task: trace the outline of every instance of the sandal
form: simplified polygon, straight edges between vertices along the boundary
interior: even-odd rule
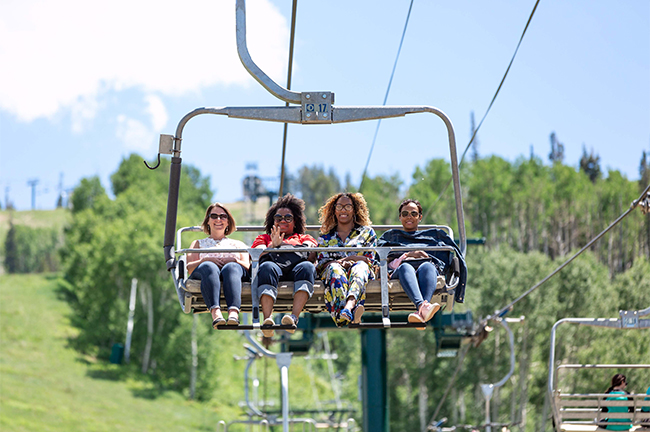
[[[295,327],[292,329],[285,329],[288,333],[292,334],[295,333],[297,325],[298,319],[295,315],[291,314],[286,314],[288,315],[284,315],[281,321],[282,326],[283,325],[290,325]]]
[[[355,308],[354,313],[354,318],[352,321],[353,324],[358,324],[361,322],[361,318],[364,312],[365,312],[365,308],[364,305],[359,305]]]
[[[274,329],[272,328],[266,329],[262,328],[261,330],[264,337],[270,338],[274,336]],[[274,326],[275,322],[271,317],[267,317],[264,321],[262,325],[263,326]]]
[[[228,319],[226,324],[229,325],[238,325],[240,324],[239,317],[239,313],[238,311],[233,309],[234,310],[229,311],[229,314]]]
[[[218,317],[214,319],[212,323],[213,329],[217,329],[217,327],[227,322],[226,321],[223,317]]]
[[[344,324],[347,324],[354,319],[354,317],[352,313],[348,308],[343,308],[345,309],[341,310],[340,315],[341,320],[346,321],[348,321]]]

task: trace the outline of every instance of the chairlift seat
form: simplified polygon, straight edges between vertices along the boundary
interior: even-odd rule
[[[208,311],[200,291],[200,281],[195,279],[188,279],[185,283],[185,304],[184,309],[186,313],[203,313]],[[391,311],[415,310],[415,307],[402,288],[398,280],[388,280],[389,306]],[[280,282],[278,286],[278,294],[274,308],[274,312],[281,313],[291,313],[293,298],[293,282]],[[371,280],[366,287],[366,298],[364,306],[367,312],[381,312],[381,288],[379,280]],[[325,284],[318,279],[314,285],[314,293],[305,306],[303,310],[310,313],[316,313],[327,312],[324,297]],[[445,278],[439,275],[437,283],[437,288],[431,301],[439,303],[442,309],[452,310],[454,301],[454,290],[445,290]],[[242,287],[242,312],[252,312],[251,289],[251,283],[244,283]],[[222,291],[221,296],[221,303],[225,308],[225,298]]]
[[[632,400],[606,400],[607,394],[565,394],[561,393],[554,396],[554,401],[557,408],[560,424],[555,426],[557,431],[576,432],[592,432],[605,429],[608,424],[614,425],[616,421],[627,424],[632,424],[630,431],[640,431],[647,430],[650,425],[650,413],[642,412],[642,408],[650,406],[650,401],[646,401],[647,394],[633,394],[624,396],[632,398]],[[602,407],[615,407],[632,407],[635,412],[612,412],[602,411]],[[606,419],[611,419],[609,424]]]

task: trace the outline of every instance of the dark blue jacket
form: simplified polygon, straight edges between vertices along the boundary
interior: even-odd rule
[[[459,283],[455,290],[455,301],[459,303],[463,303],[464,299],[467,274],[467,269],[465,261],[458,246],[453,240],[445,231],[438,229],[430,229],[421,231],[409,232],[396,229],[392,229],[385,232],[380,238],[378,242],[378,247],[402,246],[409,247],[413,247],[421,245],[432,246],[452,246],[456,252],[459,259],[460,268]],[[438,268],[442,270],[441,274],[445,274],[450,270],[453,257],[453,253],[446,251],[426,251],[433,259]]]

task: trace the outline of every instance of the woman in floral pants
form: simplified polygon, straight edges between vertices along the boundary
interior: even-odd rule
[[[325,284],[325,298],[326,306],[336,325],[340,327],[348,325],[350,322],[359,323],[364,310],[365,290],[368,280],[374,279],[377,262],[373,251],[365,251],[351,252],[322,252],[318,254],[317,272]],[[371,226],[368,209],[364,197],[358,193],[340,193],[330,198],[319,210],[321,227],[321,235],[318,240],[318,245],[322,247],[374,247],[377,243],[377,237]]]

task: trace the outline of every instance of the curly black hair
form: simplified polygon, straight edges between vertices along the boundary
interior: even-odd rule
[[[268,210],[265,219],[265,229],[267,234],[271,234],[271,230],[274,225],[274,217],[278,210],[282,208],[286,208],[290,210],[294,219],[294,233],[301,234],[305,234],[306,218],[304,214],[305,204],[303,200],[298,198],[291,194],[287,194],[278,199]]]

